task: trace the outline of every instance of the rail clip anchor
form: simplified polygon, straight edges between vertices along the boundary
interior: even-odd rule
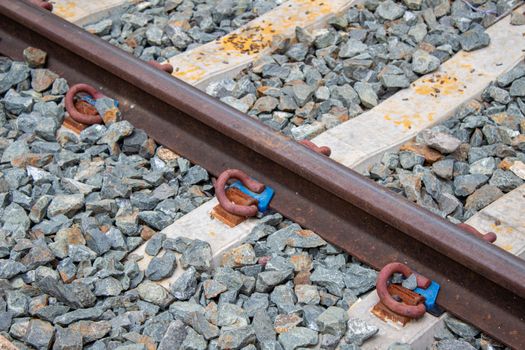
[[[266,212],[272,199],[274,195],[274,190],[270,187],[265,185],[265,189],[260,193],[256,193],[251,191],[246,187],[239,180],[230,186],[230,188],[236,188],[253,199],[257,200],[257,204],[258,210],[262,213]]]
[[[268,208],[275,191],[271,188],[262,184],[251,178],[245,173],[237,169],[228,169],[222,173],[214,184],[216,196],[220,204],[215,206],[211,213],[212,216],[231,227],[235,227],[249,217],[255,216],[260,212],[265,212]],[[225,189],[226,183],[231,179],[237,179],[237,181]]]
[[[435,281],[431,281],[430,286],[426,289],[418,287],[413,291],[425,298],[424,304],[425,304],[426,311],[432,315],[437,317],[441,315],[444,311],[436,304],[436,300],[440,289],[440,285]]]
[[[390,284],[387,288],[390,295],[398,301],[406,305],[416,306],[424,302],[425,298],[416,292],[396,284]],[[371,313],[380,319],[388,323],[396,324],[400,326],[404,326],[412,320],[413,318],[396,313],[388,308],[385,304],[380,301],[378,301],[371,310]]]

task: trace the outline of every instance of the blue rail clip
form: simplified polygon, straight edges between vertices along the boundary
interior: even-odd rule
[[[427,289],[417,288],[413,291],[416,293],[424,297],[425,297],[425,303],[426,311],[435,316],[440,316],[444,311],[436,304],[436,300],[440,289],[440,285],[436,282],[432,281],[430,285]]]
[[[82,96],[81,99],[82,100],[88,103],[93,106],[95,106],[96,102],[92,97],[88,96]],[[114,100],[114,104],[117,109],[119,106],[119,102],[116,100]]]
[[[236,181],[229,187],[234,187],[239,189],[242,192],[258,201],[258,210],[263,213],[268,210],[269,205],[274,195],[274,191],[270,186],[265,186],[265,190],[260,193],[255,193],[247,189],[240,181]]]

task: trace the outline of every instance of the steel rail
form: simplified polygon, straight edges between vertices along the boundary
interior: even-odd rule
[[[228,168],[239,168],[277,191],[271,206],[287,217],[314,231],[360,260],[378,269],[391,262],[400,261],[443,286],[437,301],[442,307],[511,347],[520,348],[525,344],[525,261],[470,234],[339,164],[314,152],[185,83],[173,78],[68,22],[21,0],[0,0],[0,53],[16,59],[22,59],[22,50],[28,46],[37,47],[49,52],[48,67],[67,79],[70,84],[84,82],[99,88],[105,94],[119,100],[124,118],[143,129],[157,141],[217,175]]]

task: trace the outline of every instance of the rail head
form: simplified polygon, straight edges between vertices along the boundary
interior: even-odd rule
[[[500,319],[505,311],[512,312],[504,332],[512,333],[515,329],[509,324],[520,318],[519,313],[525,311],[525,302],[513,312],[510,307],[525,299],[525,262],[520,259],[465,232],[461,229],[322,155],[316,153],[189,85],[164,73],[77,27],[24,1],[0,0],[0,53],[20,59],[23,47],[33,45],[57,54],[49,57],[49,67],[73,83],[83,81],[104,89],[105,93],[119,99],[125,118],[147,131],[157,140],[217,175],[227,168],[239,168],[276,190],[273,206],[288,217],[309,228],[368,264],[380,268],[389,262],[401,260],[417,271],[444,284],[438,303],[454,313],[460,313],[477,296],[494,304],[486,307],[485,315]],[[482,319],[468,320],[488,332],[497,322]],[[523,333],[512,338],[514,344],[525,337]],[[497,294],[504,294],[509,300],[496,300]],[[501,341],[506,334],[497,334]]]

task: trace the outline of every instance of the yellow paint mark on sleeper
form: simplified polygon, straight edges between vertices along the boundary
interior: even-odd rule
[[[419,113],[417,113],[412,115],[404,114],[400,116],[393,117],[389,115],[388,114],[384,116],[384,119],[388,121],[392,121],[394,125],[403,127],[406,130],[411,130],[415,124],[417,125],[422,123],[423,119]]]
[[[454,76],[449,74],[443,73],[436,73],[427,78],[423,78],[419,80],[412,84],[413,89],[417,94],[424,95],[429,95],[435,97],[441,96],[442,95],[447,96],[452,95],[463,94],[467,86],[461,82]]]
[[[69,19],[73,17],[77,14],[76,12],[78,7],[75,1],[69,1],[64,3],[58,4],[55,3],[53,9],[53,13],[65,19]]]
[[[204,77],[206,73],[206,71],[199,67],[195,65],[188,64],[187,67],[183,68],[179,67],[174,67],[174,72],[172,75],[178,78],[187,82],[196,81],[197,81]]]
[[[272,22],[268,22],[264,20],[257,21],[252,25],[234,32],[225,36],[218,40],[219,50],[229,52],[236,52],[247,55],[255,55],[270,47],[275,36],[283,34],[289,34],[290,31],[295,30],[295,27],[304,25],[323,15],[331,13],[332,8],[328,0],[295,0],[292,7],[284,7],[285,11],[274,18]]]

